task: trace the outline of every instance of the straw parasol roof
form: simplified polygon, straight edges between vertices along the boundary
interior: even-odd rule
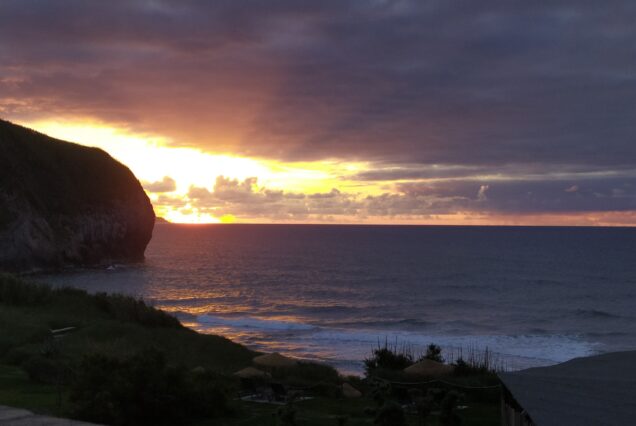
[[[297,365],[297,362],[293,359],[282,355],[278,353],[271,353],[258,356],[253,359],[254,364],[261,366],[268,367],[292,367]]]
[[[358,398],[362,396],[362,393],[358,390],[348,383],[343,383],[342,388],[342,393],[345,398]]]
[[[435,361],[428,359],[424,359],[404,369],[404,372],[411,376],[415,376],[438,377],[449,374],[454,371],[454,366],[445,364]]]
[[[246,379],[261,378],[266,378],[271,377],[269,373],[265,372],[253,367],[247,367],[234,373],[238,377]]]

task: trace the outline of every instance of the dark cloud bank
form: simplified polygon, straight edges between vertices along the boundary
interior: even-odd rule
[[[460,208],[508,212],[635,211],[636,126],[636,1],[481,2],[455,1],[289,1],[54,1],[8,0],[0,3],[0,114],[25,120],[53,116],[89,116],[131,126],[134,130],[169,135],[175,143],[287,161],[328,159],[373,161],[374,169],[356,177],[363,181],[394,181],[396,192],[359,203],[346,194],[335,194],[339,208],[370,212],[391,209],[430,212]],[[271,207],[290,194],[257,192],[248,200],[255,210],[267,202]],[[238,203],[239,190],[207,191],[221,203]],[[331,198],[305,196],[306,203],[324,203]],[[387,207],[388,199],[400,207]],[[423,180],[441,178],[436,184]]]

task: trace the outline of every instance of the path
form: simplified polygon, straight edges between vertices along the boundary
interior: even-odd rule
[[[66,419],[37,415],[30,411],[23,409],[9,407],[0,405],[0,425],[3,426],[96,426],[95,424]]]

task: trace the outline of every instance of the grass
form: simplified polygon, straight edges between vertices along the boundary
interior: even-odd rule
[[[151,348],[164,354],[168,363],[195,370],[199,367],[232,380],[231,373],[250,364],[256,353],[223,337],[199,334],[181,325],[175,318],[136,299],[120,295],[90,294],[78,289],[56,289],[25,281],[12,275],[0,274],[0,404],[30,409],[38,413],[68,416],[70,404],[68,387],[37,383],[33,379],[40,368],[46,370],[45,354],[54,351],[56,358],[77,369],[89,353],[124,360]],[[346,426],[373,425],[373,416],[364,410],[374,406],[369,384],[360,379],[348,380],[356,387],[366,393],[362,399],[343,399],[338,397],[337,386],[344,380],[330,367],[307,363],[302,363],[297,367],[281,372],[273,371],[275,379],[296,387],[312,387],[314,399],[296,402],[297,424],[307,426],[338,425],[338,416],[347,417]],[[281,406],[235,401],[236,414],[230,417],[205,420],[193,424],[199,426],[254,426],[281,425],[277,413]],[[469,407],[459,412],[465,426],[499,425],[499,393],[465,390],[462,404]],[[468,374],[448,377],[448,381],[460,386],[480,386],[497,383],[491,374]],[[61,339],[52,339],[51,329],[75,328]],[[419,421],[412,413],[406,418],[409,426],[420,425]],[[438,425],[437,416],[433,414],[427,425]]]
[[[365,413],[365,408],[372,406],[372,402],[364,398],[360,399],[336,399],[319,397],[314,399],[295,403],[298,411],[297,424],[304,426],[338,426],[337,417],[342,415],[347,418],[346,426],[369,426],[374,425],[374,419]],[[203,422],[197,424],[197,426],[210,426],[214,425],[225,426],[278,426],[276,413],[280,406],[273,406],[268,404],[250,403],[243,403],[241,415],[236,418],[207,423]],[[469,405],[466,409],[459,411],[462,418],[462,426],[488,426],[499,425],[500,419],[499,406],[488,403],[475,403]],[[408,426],[421,426],[419,420],[415,415],[411,414],[407,416]],[[437,415],[432,415],[426,426],[436,426],[440,424]]]
[[[250,364],[255,352],[220,336],[200,334],[182,326],[175,318],[140,301],[126,296],[101,294],[91,295],[76,289],[55,289],[21,280],[10,275],[0,275],[0,363],[19,365],[31,357],[41,354],[52,341],[50,330],[74,326],[73,331],[55,343],[61,355],[71,360],[77,360],[88,353],[97,353],[118,357],[126,357],[149,347],[154,347],[165,353],[169,361],[193,368],[200,366],[212,371],[233,372]]]
[[[0,186],[12,190],[8,193],[22,193],[28,198],[29,204],[39,211],[53,213],[73,214],[100,206],[111,205],[116,201],[134,199],[139,189],[139,185],[129,169],[115,161],[103,150],[58,140],[35,131],[0,119],[0,171]]]
[[[56,387],[52,385],[41,384],[30,380],[28,376],[21,368],[13,366],[0,365],[0,404],[15,407],[28,409],[40,413],[53,413],[57,412],[58,404],[58,393]]]

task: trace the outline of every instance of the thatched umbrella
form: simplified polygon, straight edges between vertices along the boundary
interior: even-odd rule
[[[358,390],[348,383],[343,383],[342,388],[342,393],[345,398],[358,398],[362,396],[362,393]]]
[[[270,373],[265,372],[253,367],[247,367],[234,373],[238,377],[246,379],[254,379],[258,378],[262,379],[271,377]]]
[[[441,363],[433,360],[428,359],[424,359],[404,369],[405,373],[412,376],[433,377],[438,377],[446,375],[452,373],[454,370],[454,366]]]
[[[274,368],[288,367],[292,367],[297,365],[297,361],[291,358],[282,355],[278,353],[271,353],[258,356],[253,359],[254,364],[265,367]]]

